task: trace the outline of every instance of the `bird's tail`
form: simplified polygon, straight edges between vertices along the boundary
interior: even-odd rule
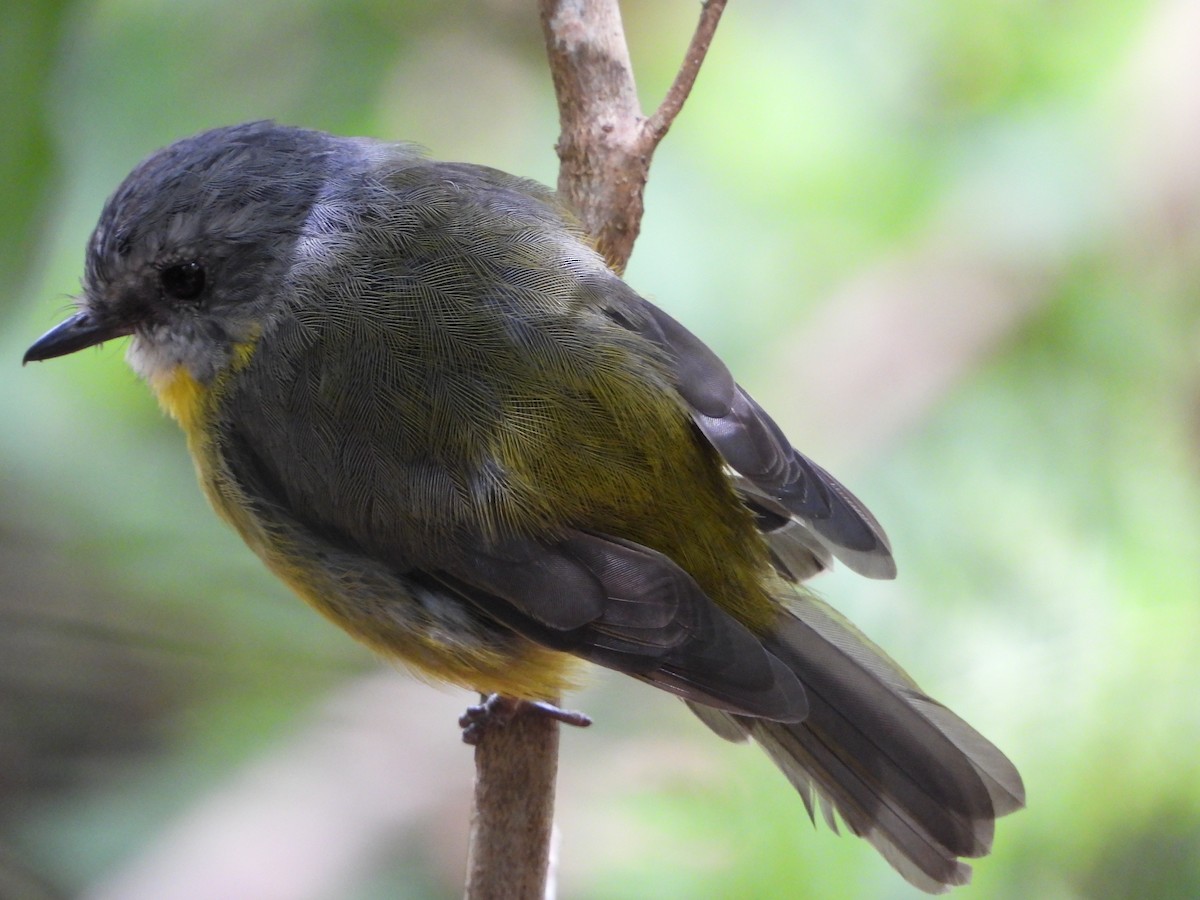
[[[970,867],[959,859],[984,856],[991,848],[995,819],[1024,806],[1024,787],[1016,768],[995,746],[948,709],[924,694],[896,664],[828,606],[807,595],[790,600],[774,632],[763,641],[767,648],[797,674],[808,695],[810,713],[803,722],[792,724],[740,716],[689,703],[695,713],[721,737],[739,742],[751,738],[761,745],[800,793],[811,815],[818,804],[826,821],[835,829],[834,810],[852,832],[869,840],[903,877],[926,892],[937,893],[970,880]]]

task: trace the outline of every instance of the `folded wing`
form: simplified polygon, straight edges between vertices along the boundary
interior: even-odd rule
[[[894,578],[896,568],[885,532],[865,506],[830,474],[794,449],[775,422],[736,382],[716,354],[669,315],[628,291],[605,311],[626,328],[639,333],[667,352],[676,389],[691,409],[693,422],[738,476],[739,490],[752,510],[766,498],[774,510],[781,509],[811,536],[817,546],[829,552],[812,554],[818,559],[832,555],[856,572],[871,578]],[[776,538],[777,544],[795,547],[797,541]]]

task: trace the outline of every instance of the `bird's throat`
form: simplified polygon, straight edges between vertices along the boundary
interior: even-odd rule
[[[177,365],[170,369],[151,376],[148,380],[163,410],[176,420],[187,434],[191,434],[201,418],[206,404],[208,390],[195,379],[184,365]]]
[[[234,346],[230,361],[224,370],[210,383],[206,384],[197,379],[185,364],[178,364],[149,372],[146,378],[164,411],[177,421],[190,439],[202,425],[216,397],[221,393],[225,380],[245,367],[252,357],[255,343],[251,340]]]

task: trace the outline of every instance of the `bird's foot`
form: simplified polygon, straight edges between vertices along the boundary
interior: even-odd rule
[[[532,714],[545,716],[566,725],[585,727],[591,725],[591,719],[582,712],[562,709],[548,702],[518,699],[498,694],[484,696],[480,704],[469,707],[459,719],[463,742],[475,746],[489,729],[506,727],[519,714]]]

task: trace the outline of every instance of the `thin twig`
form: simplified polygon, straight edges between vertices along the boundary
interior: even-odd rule
[[[667,132],[689,96],[701,67],[705,59],[726,4],[726,0],[704,0],[699,22],[691,40],[681,67],[662,102],[654,114],[644,121],[642,129],[648,152],[652,152]]]

